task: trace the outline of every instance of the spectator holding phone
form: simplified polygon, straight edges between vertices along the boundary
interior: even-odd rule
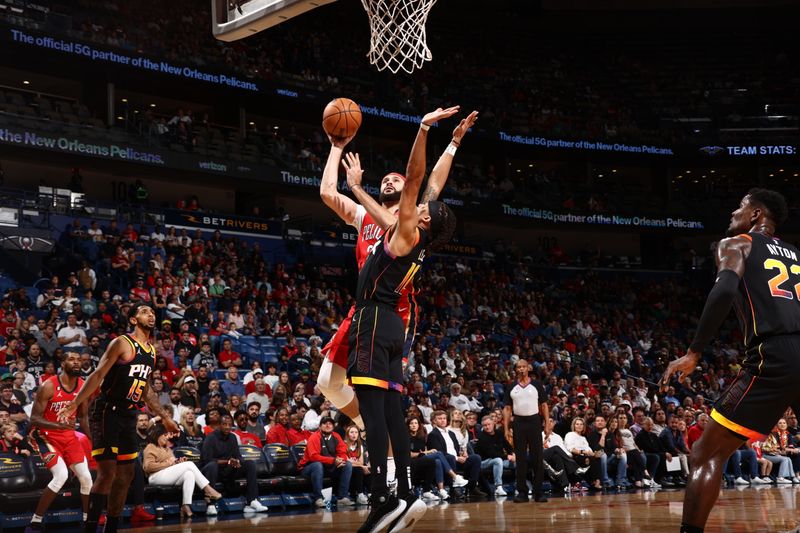
[[[162,424],[157,424],[150,430],[148,438],[149,443],[144,450],[143,466],[151,485],[182,485],[182,496],[181,517],[189,518],[192,516],[191,503],[195,485],[204,492],[207,501],[212,502],[219,499],[223,496],[217,491],[213,487],[193,462],[187,461],[185,457],[176,458],[170,446],[170,440],[178,436],[168,432]]]

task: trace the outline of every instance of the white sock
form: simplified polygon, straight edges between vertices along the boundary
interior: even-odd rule
[[[43,521],[43,517],[36,514],[33,514],[31,521],[31,523],[40,523]]]
[[[84,512],[82,516],[83,516],[83,522],[86,522],[88,518],[88,513]]]
[[[395,480],[396,476],[396,469],[394,459],[393,457],[387,457],[387,471],[386,469],[387,476],[387,482],[391,482]]]
[[[363,420],[360,414],[355,417],[352,420],[362,432],[365,428]]]

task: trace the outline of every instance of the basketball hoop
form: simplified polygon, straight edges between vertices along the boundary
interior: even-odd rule
[[[371,28],[370,49],[368,55],[369,61],[380,71],[387,69],[396,74],[401,69],[410,74],[417,68],[421,68],[424,62],[432,60],[432,55],[426,43],[426,32],[425,25],[428,15],[436,0],[362,0],[362,4],[367,12]]]

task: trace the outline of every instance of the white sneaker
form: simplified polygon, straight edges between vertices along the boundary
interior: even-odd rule
[[[437,501],[440,499],[438,495],[430,491],[427,491],[422,494],[422,499],[424,500],[433,501]]]
[[[645,478],[642,481],[643,485],[646,487],[652,487],[653,485],[653,484],[652,480]]]
[[[764,480],[759,477],[753,477],[751,480],[751,484],[756,485],[764,484],[765,482]]]
[[[502,485],[498,485],[495,490],[494,493],[495,496],[507,496],[507,492],[503,489]]]
[[[463,476],[457,474],[453,481],[453,487],[459,488],[467,485],[468,481],[462,477]]]
[[[777,484],[782,485],[788,484],[792,484],[792,482],[790,479],[783,477],[778,477],[777,482]]]
[[[793,483],[796,484],[800,484],[800,478],[797,477],[799,476],[796,476],[792,478]]]
[[[354,502],[349,498],[348,497],[344,497],[337,500],[337,506],[343,507],[352,506],[354,505]]]
[[[314,503],[315,507],[320,508],[324,508],[326,507],[326,503],[324,499],[322,498],[318,498]]]
[[[761,479],[763,483],[771,485],[775,483],[770,476],[763,476]]]
[[[751,483],[740,476],[735,479],[734,482],[735,485],[748,485]]]
[[[263,512],[268,512],[268,507],[261,504],[258,500],[254,499],[249,505],[245,506],[244,512],[257,512],[255,513]]]
[[[357,497],[356,502],[359,505],[369,505],[369,500],[365,493],[360,493]]]
[[[439,499],[443,501],[448,499],[450,497],[449,496],[448,492],[444,489],[439,489],[438,492]]]
[[[208,504],[206,510],[206,515],[209,516],[215,516],[219,513],[218,512],[216,505],[212,504]]]

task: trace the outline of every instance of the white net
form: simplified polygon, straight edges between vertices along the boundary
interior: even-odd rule
[[[428,15],[436,0],[362,0],[362,4],[367,12],[371,28],[370,50],[368,54],[369,61],[380,71],[388,69],[393,73],[403,70],[409,74],[422,66],[424,62],[432,60],[432,55],[426,43],[426,32],[425,25]]]

